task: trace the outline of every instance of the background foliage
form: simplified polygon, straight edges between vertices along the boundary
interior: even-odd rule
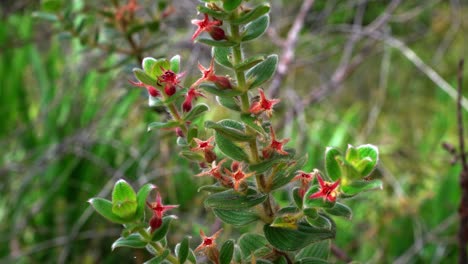
[[[3,18],[0,30],[0,178],[0,262],[11,263],[114,263],[118,261],[139,263],[147,257],[143,251],[120,249],[110,252],[110,246],[120,230],[93,212],[86,202],[91,196],[107,197],[116,179],[124,178],[138,188],[148,181],[158,185],[168,204],[180,204],[177,214],[190,222],[174,221],[175,242],[188,233],[193,235],[192,243],[197,244],[199,225],[219,227],[212,214],[203,208],[197,187],[210,180],[192,177],[196,169],[182,158],[169,155],[175,143],[164,139],[171,131],[146,133],[146,124],[164,114],[148,110],[144,94],[129,85],[127,80],[132,78],[130,69],[137,64],[120,54],[108,55],[99,50],[84,48],[78,39],[59,33],[59,27],[31,16],[40,7],[31,1],[7,1],[0,8]],[[405,54],[405,49],[392,47],[387,39],[375,41],[363,60],[337,88],[306,107],[304,113],[295,108],[299,99],[309,96],[330,80],[339,63],[350,36],[342,26],[352,26],[360,6],[365,3],[361,24],[367,25],[380,15],[391,1],[316,1],[306,18],[296,46],[296,59],[289,65],[286,78],[280,89],[282,101],[276,118],[286,116],[285,120],[275,120],[283,126],[282,136],[291,138],[290,145],[309,155],[309,168],[322,163],[324,147],[329,145],[345,148],[347,143],[357,145],[368,142],[380,146],[381,161],[377,172],[385,182],[384,191],[370,193],[349,202],[355,213],[351,222],[336,218],[340,231],[334,243],[354,260],[370,263],[392,262],[401,263],[450,263],[456,260],[456,210],[459,198],[458,177],[459,167],[450,165],[451,156],[440,147],[443,141],[456,143],[455,102],[440,87],[429,79]],[[429,67],[450,84],[455,85],[457,61],[466,55],[466,37],[468,33],[468,6],[456,1],[405,1],[398,6],[384,31],[388,36],[401,40]],[[206,66],[209,50],[190,43],[190,37],[194,30],[189,20],[196,17],[195,2],[177,0],[171,3],[176,9],[160,26],[153,36],[158,45],[143,54],[150,56],[171,56],[179,52],[184,59],[182,67],[191,81],[198,77],[196,66],[198,59]],[[262,37],[267,41],[285,38],[302,1],[275,1],[271,2],[273,31]],[[269,53],[281,53],[282,48],[277,45],[252,45],[252,49]],[[243,230],[225,229],[223,237],[240,236]],[[87,2],[69,1],[77,11],[87,6]],[[215,109],[210,114],[219,120],[227,114]],[[368,36],[356,44],[356,49],[366,48]],[[98,5],[106,5],[108,1],[98,1]],[[468,75],[465,70],[465,88]]]

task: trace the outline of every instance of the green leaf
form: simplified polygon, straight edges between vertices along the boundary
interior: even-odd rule
[[[233,66],[230,60],[231,54],[231,48],[227,47],[213,47],[212,50],[212,55],[217,63],[225,67],[229,68],[233,68]]]
[[[227,108],[238,112],[241,112],[241,108],[240,107],[234,98],[224,97],[217,96],[216,99],[218,102],[218,103]]]
[[[250,233],[246,233],[241,236],[238,241],[238,244],[241,250],[242,256],[244,260],[249,258],[255,251],[261,248],[266,246],[268,244],[266,238],[258,234]]]
[[[150,131],[154,129],[169,128],[175,128],[180,126],[180,124],[178,121],[172,120],[173,121],[163,122],[153,122],[148,125],[147,130],[148,131]]]
[[[228,14],[226,12],[222,11],[216,11],[207,7],[200,5],[198,7],[197,5],[197,10],[201,13],[205,13],[211,16],[220,20],[224,20],[226,18]]]
[[[234,66],[235,69],[240,71],[244,71],[248,70],[256,65],[261,62],[265,60],[265,56],[259,55],[258,56],[254,56],[249,58]]]
[[[319,215],[317,209],[313,208],[304,208],[303,211],[304,215],[312,219],[314,219],[318,218]]]
[[[324,216],[324,214],[318,214],[318,216],[314,218],[308,217],[306,217],[306,221],[312,226],[318,228],[330,230],[332,227],[332,223],[330,219]]]
[[[311,258],[311,257],[323,260],[328,260],[330,252],[331,241],[329,240],[325,240],[323,241],[317,242],[310,245],[304,248],[296,254],[295,259],[299,260],[307,258]]]
[[[192,128],[191,126],[188,132],[187,139],[188,144],[189,142],[190,144],[193,138],[198,138],[198,128],[196,126],[192,126]]]
[[[274,175],[272,181],[271,190],[275,190],[289,183],[294,177],[297,171],[301,169],[304,165],[308,159],[308,155],[304,155],[293,163],[288,165],[289,167],[285,169],[281,170]],[[292,153],[291,157],[295,156]]]
[[[325,260],[319,258],[311,257],[306,257],[308,258],[304,258],[297,262],[294,263],[296,264],[329,264],[329,262]]]
[[[112,250],[119,247],[141,248],[144,248],[147,244],[137,232],[126,237],[121,237],[115,241],[112,245]]]
[[[152,241],[158,241],[164,238],[165,238],[166,235],[169,229],[170,223],[173,221],[171,220],[177,219],[177,216],[171,215],[167,216],[164,216],[163,218],[163,222],[160,227],[153,232],[152,237]]]
[[[117,215],[112,212],[112,202],[102,198],[93,198],[88,200],[88,201],[93,207],[96,211],[97,212],[105,218],[112,222],[122,224],[123,224],[129,221],[127,221],[121,217]]]
[[[221,209],[213,209],[214,214],[221,220],[224,222],[238,227],[246,225],[259,219],[258,215],[254,212],[250,210],[233,210],[227,209],[229,210]]]
[[[188,145],[186,139],[182,137],[177,137],[177,138],[176,142],[178,146],[183,146],[183,147]]]
[[[134,74],[137,79],[141,82],[147,85],[153,86],[157,86],[157,81],[146,73],[146,72],[141,69],[137,68],[134,68],[133,71]]]
[[[242,263],[242,253],[239,246],[237,245],[235,245],[234,250],[234,262],[237,263]]]
[[[272,227],[276,227],[290,229],[294,230],[297,229],[297,219],[294,218],[293,215],[289,214],[285,214],[275,218],[273,222],[271,224]]]
[[[214,193],[223,191],[227,190],[227,188],[223,186],[219,185],[219,183],[215,183],[217,184],[201,186],[197,191],[199,192],[204,191],[210,192]]]
[[[234,240],[230,239],[232,240],[229,240],[225,241],[221,247],[219,257],[220,264],[230,264],[233,257],[234,251]]]
[[[246,42],[257,38],[263,34],[264,34],[269,25],[269,17],[268,15],[264,15],[246,25],[245,28],[244,35],[243,33],[242,41]]]
[[[143,263],[146,264],[157,264],[164,263],[164,261],[169,254],[170,254],[170,250],[169,249],[165,249],[162,254],[151,259]]]
[[[179,73],[180,69],[180,59],[181,61],[180,55],[176,55],[170,59],[170,67],[171,71],[173,71],[175,73]]]
[[[180,244],[176,248],[176,254],[179,260],[179,263],[183,264],[186,261],[189,254],[190,249],[189,246],[189,238],[187,235]]]
[[[244,113],[242,113],[240,119],[241,117],[241,121],[245,123],[248,126],[256,131],[262,135],[266,134],[265,133],[265,130],[258,124],[257,120],[258,119],[250,114]]]
[[[294,187],[292,194],[293,194],[293,198],[294,202],[297,207],[298,208],[302,208],[303,206],[303,199],[299,194],[299,192],[300,188],[298,187]]]
[[[342,177],[341,167],[337,159],[337,157],[338,157],[342,156],[339,150],[333,147],[327,147],[326,151],[325,152],[325,166],[327,174],[333,181],[335,181]]]
[[[136,214],[137,218],[141,219],[144,215],[145,210],[146,206],[146,201],[149,194],[153,189],[157,188],[155,185],[147,183],[142,187],[141,187],[137,194],[137,210]]]
[[[163,58],[161,59],[157,59],[149,57],[147,57],[143,59],[142,63],[142,67],[145,73],[149,76],[155,79],[156,79],[161,75],[162,75],[163,71],[166,70],[170,69],[171,65],[169,61],[168,60]]]
[[[311,226],[303,222],[299,222],[297,230],[293,230],[289,229],[273,227],[269,226],[268,224],[264,226],[264,233],[266,238],[271,245],[280,250],[289,251],[294,251],[303,248],[311,243],[317,242],[323,240],[333,238],[335,234],[333,230],[316,228]]]
[[[199,38],[194,41],[201,43],[214,47],[232,47],[237,45],[237,43],[232,41],[228,41],[224,40],[220,41],[215,40],[206,38]]]
[[[218,133],[216,133],[215,136],[215,140],[217,148],[225,155],[234,160],[240,161],[244,161],[248,162],[249,158],[245,151],[240,147],[235,144],[229,139]]]
[[[204,113],[204,112],[209,111],[209,106],[203,103],[201,103],[192,108],[194,109],[192,109],[190,112],[188,112],[184,118],[185,121],[192,121]]]
[[[326,212],[332,215],[339,216],[343,217],[350,220],[352,217],[352,212],[351,208],[350,208],[344,204],[337,202],[336,202],[334,207],[327,209],[326,208]]]
[[[41,9],[47,12],[58,12],[63,8],[63,4],[62,0],[42,0],[41,3]]]
[[[208,92],[209,93],[220,97],[231,98],[242,94],[242,92],[237,90],[231,89],[221,89],[219,88],[215,85],[211,83],[203,83],[198,87]]]
[[[223,0],[223,8],[227,11],[232,11],[236,9],[242,2],[242,0]]]
[[[317,207],[324,208],[332,208],[335,204],[335,202],[328,201],[328,200],[321,197],[311,199],[310,196],[319,191],[320,187],[317,185],[312,185],[305,194],[303,200],[304,207],[309,208],[319,208]]]
[[[369,144],[365,145],[362,145],[357,148],[358,154],[360,159],[362,160],[368,158],[370,159],[370,162],[366,164],[366,166],[361,169],[360,172],[362,177],[368,176],[374,169],[378,162],[378,153],[379,155],[378,149],[376,146]]]
[[[357,181],[353,181],[349,184],[341,186],[341,191],[346,195],[355,195],[361,192],[366,191],[377,189],[383,189],[383,184],[381,180],[373,180],[369,181],[363,180],[355,180]]]
[[[205,128],[209,128],[213,129],[218,133],[224,137],[231,140],[236,141],[249,141],[255,138],[253,137],[255,136],[245,134],[245,126],[241,123],[234,120],[226,119],[224,120],[218,121],[217,123],[210,121],[206,121],[205,124]]]
[[[205,161],[204,156],[199,153],[185,150],[179,153],[179,155],[191,161],[200,162]]]
[[[266,200],[267,194],[259,193],[252,189],[248,189],[247,194],[240,193],[231,189],[226,191],[215,193],[210,195],[205,199],[204,204],[207,207],[217,209],[234,210],[238,210],[247,209],[259,204]]]
[[[270,11],[270,7],[268,4],[264,4],[258,6],[251,10],[249,10],[243,13],[237,18],[230,21],[233,25],[245,24],[255,20],[260,17],[266,14]]]
[[[278,62],[278,56],[276,55],[270,55],[263,61],[252,68],[246,73],[247,81],[249,85],[249,89],[252,89],[257,87],[261,85],[265,82],[269,80],[274,74],[275,73]]]
[[[137,199],[136,194],[132,187],[125,181],[121,179],[115,183],[114,188],[112,194],[112,212],[120,217],[125,218],[130,218],[134,216],[136,212],[137,208]]]

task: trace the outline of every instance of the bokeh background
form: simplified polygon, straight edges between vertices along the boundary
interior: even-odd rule
[[[186,85],[199,77],[196,62],[209,63],[210,48],[189,41],[195,29],[189,21],[197,17],[196,1],[183,0],[165,1],[137,1],[141,8],[136,11],[137,20],[157,21],[136,29],[130,35],[142,48],[134,54],[120,53],[118,48],[129,48],[128,37],[112,27],[112,18],[97,10],[112,11],[115,4],[125,5],[127,1],[65,1],[55,14],[62,14],[60,20],[43,12],[54,7],[28,0],[1,0],[0,32],[0,263],[141,263],[148,257],[144,251],[119,248],[111,253],[110,245],[120,234],[120,226],[110,224],[91,209],[86,200],[94,196],[109,197],[111,188],[117,179],[124,178],[137,188],[148,182],[158,185],[168,204],[181,204],[176,213],[180,219],[173,226],[170,244],[190,233],[196,246],[200,226],[219,227],[220,223],[202,205],[204,193],[197,193],[198,187],[211,181],[193,177],[200,169],[175,154],[178,149],[171,131],[146,132],[146,124],[164,118],[165,113],[148,107],[145,93],[129,85],[128,80],[133,78],[131,68],[138,67],[141,56],[168,57],[181,54]],[[366,263],[455,263],[457,255],[457,211],[460,195],[458,180],[460,165],[452,165],[453,155],[442,148],[442,142],[457,144],[456,104],[452,93],[456,87],[458,60],[467,57],[468,3],[461,0],[424,0],[406,1],[372,0],[271,0],[271,28],[260,41],[249,43],[245,50],[248,54],[278,53],[285,67],[275,81],[262,88],[282,99],[273,121],[283,137],[292,138],[288,146],[295,147],[300,155],[308,154],[309,160],[305,169],[323,168],[323,154],[327,145],[345,149],[348,144],[373,143],[381,149],[381,160],[375,175],[384,181],[384,190],[364,194],[347,202],[355,210],[352,221],[336,219],[339,226],[335,244],[354,260]],[[244,231],[259,228],[253,225],[241,230],[225,227],[223,238],[239,236]],[[212,120],[231,116],[227,110],[215,108],[209,115]],[[97,31],[101,32],[92,46],[89,37]],[[295,55],[286,61],[283,56],[289,48]],[[468,88],[468,70],[464,70],[464,85]],[[296,36],[290,29],[299,26]]]

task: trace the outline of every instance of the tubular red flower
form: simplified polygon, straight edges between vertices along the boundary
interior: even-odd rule
[[[330,202],[335,202],[338,195],[338,191],[336,190],[340,183],[340,179],[333,183],[327,182],[322,179],[320,175],[317,175],[317,177],[320,187],[319,191],[309,196],[309,199],[314,199],[323,197],[324,200],[328,200]]]
[[[223,229],[218,230],[216,233],[209,237],[205,235],[205,233],[200,228],[200,235],[202,239],[202,243],[194,250],[196,252],[201,250],[205,250],[211,248],[216,248],[216,240],[217,238],[220,234],[222,230]]]
[[[162,199],[159,192],[157,192],[156,198],[156,202],[151,203],[147,202],[146,203],[149,208],[153,211],[153,215],[149,222],[150,226],[152,232],[158,228],[159,228],[162,223],[162,218],[165,212],[172,209],[176,208],[180,205],[165,205],[162,203]]]
[[[160,84],[164,84],[164,89],[165,93],[169,96],[173,95],[176,91],[176,87],[179,86],[180,80],[181,77],[185,75],[185,73],[183,73],[177,74],[170,70],[164,70],[163,68],[163,72],[162,75],[158,77],[158,81]]]
[[[202,77],[197,80],[196,82],[191,85],[191,87],[195,87],[199,86],[202,82],[212,82],[218,86],[225,89],[232,89],[232,85],[227,77],[215,75],[214,64],[214,60],[212,59],[210,63],[210,64],[209,68],[205,68],[204,66],[199,63],[198,67],[202,74]]]
[[[147,85],[142,82],[134,82],[130,80],[128,80],[130,84],[131,84],[137,87],[144,87],[152,97],[156,97],[160,96],[160,94],[158,90],[154,87],[149,85]]]
[[[225,168],[225,173],[229,175],[232,179],[233,186],[236,191],[238,191],[239,190],[239,186],[248,178],[256,174],[255,173],[255,172],[248,173],[246,174],[243,170],[243,163],[233,162],[232,166],[231,167],[232,171],[229,171],[229,170]]]
[[[225,33],[223,29],[218,26],[222,25],[222,21],[213,19],[215,20],[210,21],[208,15],[204,13],[204,18],[203,20],[199,20],[195,19],[190,22],[198,27],[194,33],[191,39],[193,41],[204,31],[209,33],[213,39],[218,40],[226,39]]]
[[[273,111],[273,106],[280,102],[280,100],[278,99],[274,99],[268,100],[265,95],[263,90],[259,89],[260,100],[253,103],[250,108],[250,113],[257,115],[262,113],[265,112],[269,118],[270,116],[271,118]]]
[[[182,105],[182,108],[184,112],[189,112],[192,108],[192,101],[199,97],[205,97],[202,93],[198,91],[194,88],[193,87],[189,89],[187,93],[184,101]]]
[[[271,152],[275,152],[281,155],[286,155],[290,154],[283,149],[283,148],[286,143],[289,142],[289,139],[283,139],[280,141],[277,140],[273,129],[271,126],[270,128],[271,141],[269,145],[270,146],[268,146],[262,150],[263,157],[266,158],[271,157],[269,156],[273,153]]]

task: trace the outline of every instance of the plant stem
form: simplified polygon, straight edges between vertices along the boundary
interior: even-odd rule
[[[147,230],[143,228],[139,228],[138,231],[138,232],[148,244],[149,244],[159,253],[157,254],[162,254],[164,250],[164,249],[160,244],[159,242],[152,241],[151,238],[150,234],[148,234]],[[177,258],[171,253],[169,253],[169,254],[166,258],[168,261],[174,264],[179,264],[179,262]]]
[[[248,88],[246,84],[245,74],[243,70],[236,69],[235,73],[239,90],[244,92],[240,95],[241,99],[241,109],[242,113],[249,113],[250,106],[250,102],[248,94]],[[265,177],[263,174],[257,174],[256,177],[257,186],[261,192],[266,193],[268,197],[263,204],[263,208],[268,219],[263,219],[265,222],[270,223],[273,221],[273,216],[274,214],[271,202],[271,198],[268,190],[267,189]],[[243,61],[243,57],[242,50],[240,42],[240,30],[238,25],[231,24],[230,26],[232,38],[236,41],[240,43],[232,48],[233,58],[233,64],[237,65]],[[258,153],[258,148],[256,139],[252,139],[254,140],[249,141],[249,147],[251,154],[253,164],[259,163],[260,159]],[[256,132],[247,126],[246,133],[250,135],[256,135]]]

